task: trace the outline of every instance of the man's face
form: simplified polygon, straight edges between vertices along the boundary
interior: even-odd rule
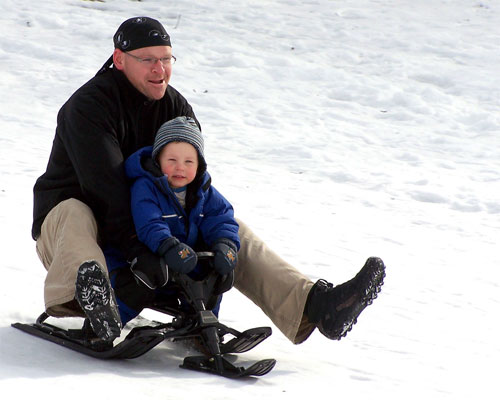
[[[115,48],[113,55],[113,59],[115,67],[123,72],[135,88],[148,98],[154,100],[160,100],[164,95],[170,79],[172,71],[172,64],[163,65],[160,59],[169,58],[173,55],[171,46],[153,46],[133,50],[127,53]],[[156,59],[154,63],[148,62],[147,59]]]

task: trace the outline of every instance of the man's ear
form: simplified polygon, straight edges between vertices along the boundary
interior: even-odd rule
[[[123,64],[123,60],[125,56],[123,52],[119,49],[115,49],[113,53],[113,62],[115,67],[119,70],[123,70],[124,68]]]

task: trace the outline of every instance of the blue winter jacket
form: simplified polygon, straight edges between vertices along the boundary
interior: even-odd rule
[[[197,190],[198,200],[188,215],[178,201],[174,193],[169,186],[166,176],[157,168],[157,172],[144,165],[152,165],[151,157],[152,147],[148,146],[137,151],[126,160],[125,169],[128,178],[133,180],[131,188],[131,210],[139,240],[147,245],[153,252],[157,252],[160,245],[165,239],[173,236],[197,250],[195,246],[200,243],[200,239],[209,247],[220,238],[226,238],[232,240],[239,250],[240,244],[238,233],[238,225],[234,218],[233,206],[210,184],[211,179],[207,171],[202,176],[202,183]]]

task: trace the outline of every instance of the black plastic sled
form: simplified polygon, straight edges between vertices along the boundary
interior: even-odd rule
[[[193,280],[186,275],[176,274],[169,271],[171,280],[189,304],[188,309],[170,304],[155,303],[151,308],[155,310],[173,316],[172,322],[166,323],[159,323],[133,328],[123,340],[116,344],[96,338],[86,319],[81,329],[63,329],[46,322],[49,317],[44,311],[33,324],[13,323],[12,326],[17,329],[89,356],[101,359],[131,359],[139,357],[152,349],[166,339],[180,340],[189,339],[195,342],[199,351],[204,355],[186,357],[180,367],[214,374],[230,378],[239,378],[251,376],[262,376],[272,370],[276,363],[276,359],[263,359],[247,367],[234,365],[227,355],[249,351],[271,335],[272,331],[270,327],[254,328],[241,332],[222,324],[209,308],[219,295],[232,287],[234,277],[230,275],[223,277],[214,273],[210,274],[202,281]],[[198,253],[198,258],[211,260],[213,253]]]

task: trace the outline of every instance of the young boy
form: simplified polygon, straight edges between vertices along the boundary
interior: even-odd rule
[[[238,233],[239,226],[235,220],[232,206],[212,185],[204,155],[204,140],[194,119],[187,117],[178,117],[163,124],[159,129],[153,146],[142,148],[130,156],[125,163],[126,174],[133,182],[131,188],[131,210],[139,240],[148,246],[152,252],[162,257],[161,267],[153,263],[145,269],[132,264],[131,269],[136,279],[143,283],[147,288],[159,294],[168,281],[168,269],[195,277],[204,273],[198,263],[196,251],[209,250],[214,252],[213,267],[218,274],[225,275],[229,273],[235,268],[240,244]],[[118,299],[119,310],[123,325],[138,314],[146,304],[132,310]],[[214,312],[218,312],[218,303]],[[168,285],[164,292],[168,291]]]

